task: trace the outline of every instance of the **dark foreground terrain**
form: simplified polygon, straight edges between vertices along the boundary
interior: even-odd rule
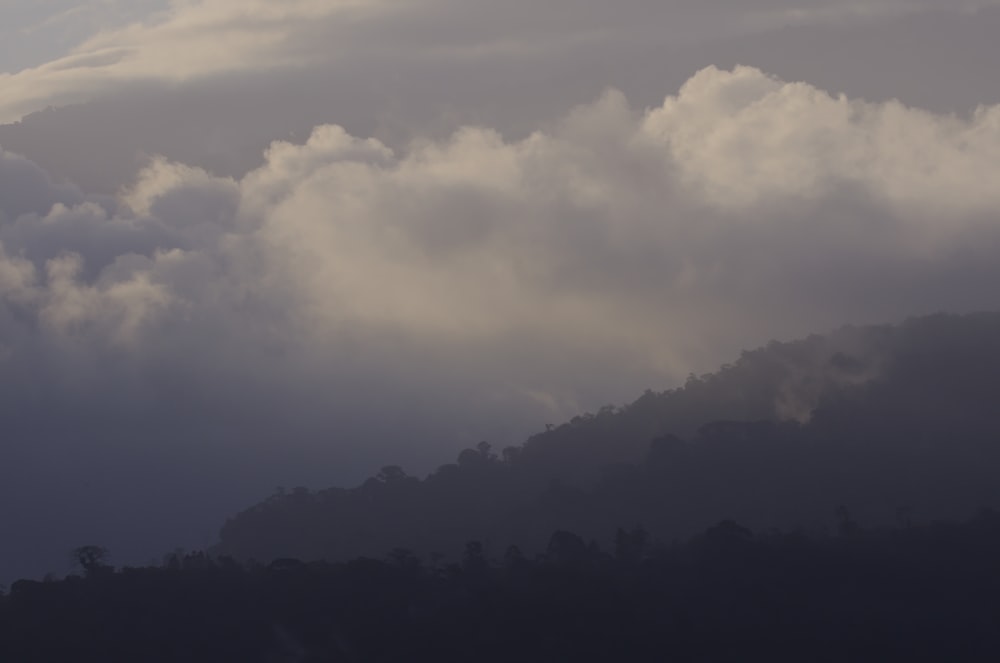
[[[750,351],[712,375],[691,376],[684,386],[576,418],[497,453],[484,441],[422,479],[390,465],[358,487],[282,490],[225,522],[217,545],[204,553],[174,553],[159,566],[114,569],[105,550],[93,545],[74,551],[81,575],[15,583],[0,598],[0,663],[83,661],[115,662],[508,661],[845,661],[1000,661],[1000,459],[1000,313],[917,318],[896,326],[860,327]]]
[[[774,532],[756,535],[734,523],[725,521],[683,545],[655,547],[642,530],[618,531],[613,551],[604,551],[568,532],[554,533],[544,554],[528,560],[514,547],[490,557],[479,542],[468,543],[462,562],[433,567],[402,549],[383,558],[336,563],[278,560],[266,566],[244,566],[199,554],[171,557],[160,567],[112,569],[101,561],[101,552],[83,557],[84,575],[48,582],[18,581],[0,601],[0,660],[7,662],[134,661],[302,661],[996,661],[1000,646],[1000,514],[986,510],[965,524],[908,526],[863,530],[842,509],[838,533],[824,536]]]

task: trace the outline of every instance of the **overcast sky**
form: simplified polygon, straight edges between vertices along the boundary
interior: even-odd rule
[[[648,387],[661,390],[737,357],[740,349],[850,323],[896,321],[913,314],[997,308],[1000,277],[1000,93],[994,66],[1000,59],[1000,9],[995,2],[764,0],[287,0],[0,2],[0,184],[0,411],[2,415],[0,519],[5,551],[0,578],[66,569],[66,550],[88,542],[107,545],[121,562],[148,561],[177,546],[208,546],[223,518],[282,485],[351,485],[389,462],[423,473],[484,438],[502,446],[587,409],[630,401]]]

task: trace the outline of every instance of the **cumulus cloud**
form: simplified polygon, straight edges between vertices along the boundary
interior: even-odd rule
[[[52,183],[31,163],[5,153],[27,184],[5,198],[4,246],[33,261],[39,292],[60,305],[41,318],[65,325],[107,307],[135,306],[117,316],[134,336],[142,320],[154,327],[156,315],[214,315],[227,334],[242,327],[231,319],[259,314],[257,307],[240,308],[251,292],[272,297],[258,306],[303,333],[301,352],[328,352],[334,332],[357,327],[440,343],[531,345],[530,340],[628,356],[671,379],[738,346],[752,309],[768,305],[798,331],[852,317],[887,317],[876,301],[851,309],[816,297],[812,288],[829,279],[851,284],[891,265],[907,271],[914,259],[939,267],[943,252],[975,251],[993,231],[992,216],[1000,205],[993,181],[1000,144],[1000,110],[983,107],[970,119],[938,116],[894,103],[874,104],[833,96],[804,84],[788,84],[746,67],[726,73],[713,68],[702,71],[660,107],[638,112],[616,91],[573,112],[549,132],[510,142],[489,128],[465,128],[444,141],[417,142],[398,154],[377,140],[353,138],[338,126],[319,126],[305,144],[273,143],[262,166],[237,181],[162,159],[154,161],[115,202],[100,204]],[[706,343],[705,319],[720,330]],[[880,284],[863,284],[874,299]]]
[[[82,475],[101,485],[81,501],[96,511],[72,517],[97,531],[141,518],[107,497],[127,489],[131,500],[176,520],[211,492],[200,522],[210,528],[235,501],[280,482],[326,483],[353,480],[393,459],[423,470],[484,436],[502,444],[586,408],[629,400],[646,387],[663,388],[733,357],[742,347],[853,322],[885,321],[923,312],[997,307],[1000,107],[984,107],[964,118],[838,96],[743,67],[730,71],[706,68],[656,108],[638,109],[616,90],[572,111],[550,127],[513,140],[485,127],[465,127],[443,140],[427,138],[400,148],[323,124],[304,143],[274,142],[257,167],[241,177],[222,177],[190,165],[155,158],[118,197],[93,196],[54,182],[32,163],[9,153],[0,153],[0,360],[6,376],[1,407],[13,433],[6,453],[41,472],[32,487],[15,479],[3,489],[33,495],[73,490]],[[162,501],[167,480],[189,486],[192,496]],[[108,482],[120,474],[120,457],[134,460],[123,485]],[[178,540],[179,523],[150,541]],[[33,427],[43,402],[47,427]]]
[[[56,105],[0,127],[0,144],[42,166],[56,181],[70,180],[88,191],[110,194],[132,182],[136,169],[154,155],[238,179],[259,166],[260,153],[276,138],[301,143],[317,124],[337,123],[356,136],[374,136],[397,151],[416,137],[446,138],[462,125],[490,126],[511,141],[552,125],[569,107],[592,100],[610,85],[621,89],[637,108],[659,105],[665,90],[677,89],[696,71],[711,63],[727,68],[745,63],[790,80],[807,80],[822,88],[880,102],[897,97],[908,105],[966,116],[980,103],[999,103],[991,64],[1000,57],[1000,5],[937,0],[865,3],[866,10],[839,1],[789,2],[782,0],[670,2],[635,0],[611,4],[603,0],[559,0],[548,3],[432,0],[398,3],[297,2],[259,11],[257,5],[223,0],[178,4],[124,28],[110,26],[65,57],[0,78],[0,119],[15,119],[32,110]]]

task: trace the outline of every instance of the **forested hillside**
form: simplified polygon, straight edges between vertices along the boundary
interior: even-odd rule
[[[241,566],[231,559],[192,554],[171,557],[161,566],[113,570],[97,557],[85,559],[84,575],[51,582],[19,581],[0,600],[0,660],[24,663],[63,661],[216,663],[220,661],[312,663],[403,661],[463,662],[554,661],[644,661],[781,662],[994,661],[1000,644],[1000,575],[1000,515],[986,510],[965,523],[866,530],[846,518],[835,536],[772,532],[758,536],[730,520],[715,525],[683,545],[655,547],[642,530],[618,531],[614,546],[603,550],[568,531],[553,532],[542,554],[531,556],[509,547],[496,559],[486,555],[480,542],[468,542],[460,559],[452,564],[426,565],[406,551],[341,563],[278,560],[266,566]]]
[[[300,489],[275,494],[226,522],[215,553],[266,562],[276,558],[344,560],[403,548],[423,559],[457,559],[466,541],[481,540],[491,554],[510,543],[530,552],[542,551],[551,532],[566,529],[603,544],[618,527],[642,526],[660,543],[685,538],[720,520],[732,518],[758,532],[777,527],[829,532],[845,516],[872,526],[959,518],[979,508],[1000,505],[1000,416],[1000,313],[962,316],[939,315],[910,320],[898,326],[848,327],[829,334],[752,350],[711,375],[691,376],[683,387],[663,392],[649,391],[625,407],[607,407],[535,435],[522,445],[497,451],[484,441],[423,479],[409,476],[400,467],[388,466],[358,488]]]

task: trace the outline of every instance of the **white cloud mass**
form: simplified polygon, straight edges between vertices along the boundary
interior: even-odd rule
[[[305,144],[273,143],[262,165],[237,181],[157,158],[118,199],[95,197],[52,183],[39,167],[4,152],[3,228],[5,292],[19,301],[21,325],[117,352],[188,352],[184,325],[197,323],[199,346],[239,348],[253,364],[264,343],[275,343],[322,374],[337,375],[344,337],[365,338],[390,373],[404,347],[467,348],[471,356],[492,356],[500,373],[528,378],[513,391],[547,392],[575,408],[575,381],[547,374],[532,360],[522,366],[504,359],[504,352],[542,346],[569,361],[607,353],[669,381],[769,332],[793,333],[850,319],[892,318],[920,300],[924,309],[947,307],[954,299],[921,300],[925,277],[957,279],[992,240],[1000,198],[995,183],[1000,155],[1000,107],[982,107],[967,119],[939,116],[893,103],[872,104],[831,95],[805,84],[785,83],[745,66],[731,72],[704,69],[659,107],[638,112],[616,91],[574,111],[551,130],[510,142],[488,128],[467,127],[443,141],[422,141],[396,153],[377,140],[352,137],[337,125],[318,126]],[[990,305],[990,286],[958,280],[953,286],[976,305]],[[863,291],[859,300],[842,297],[846,287]],[[909,284],[886,271],[914,276]]]
[[[205,513],[209,523],[278,476],[314,484],[355,478],[393,459],[423,469],[482,438],[515,443],[525,432],[603,403],[628,401],[648,386],[662,388],[732,357],[742,347],[853,322],[893,320],[923,312],[997,307],[1000,276],[1000,106],[982,107],[965,118],[832,95],[804,83],[786,83],[749,66],[728,70],[704,68],[658,107],[639,110],[614,90],[527,137],[511,140],[485,127],[466,127],[441,140],[428,138],[395,148],[332,125],[318,126],[304,143],[274,142],[258,167],[239,177],[222,177],[195,166],[155,158],[119,196],[94,195],[52,180],[40,167],[7,151],[0,154],[0,398],[11,432],[4,453],[38,473],[6,483],[0,504],[32,500],[85,527],[108,521],[140,531],[142,517],[85,486],[116,477],[137,503],[171,509],[163,491],[183,477],[191,492],[179,502],[192,506],[220,480],[234,485],[230,503],[218,498]],[[80,514],[44,506],[52,488],[77,494]],[[121,480],[110,458],[138,459]]]

